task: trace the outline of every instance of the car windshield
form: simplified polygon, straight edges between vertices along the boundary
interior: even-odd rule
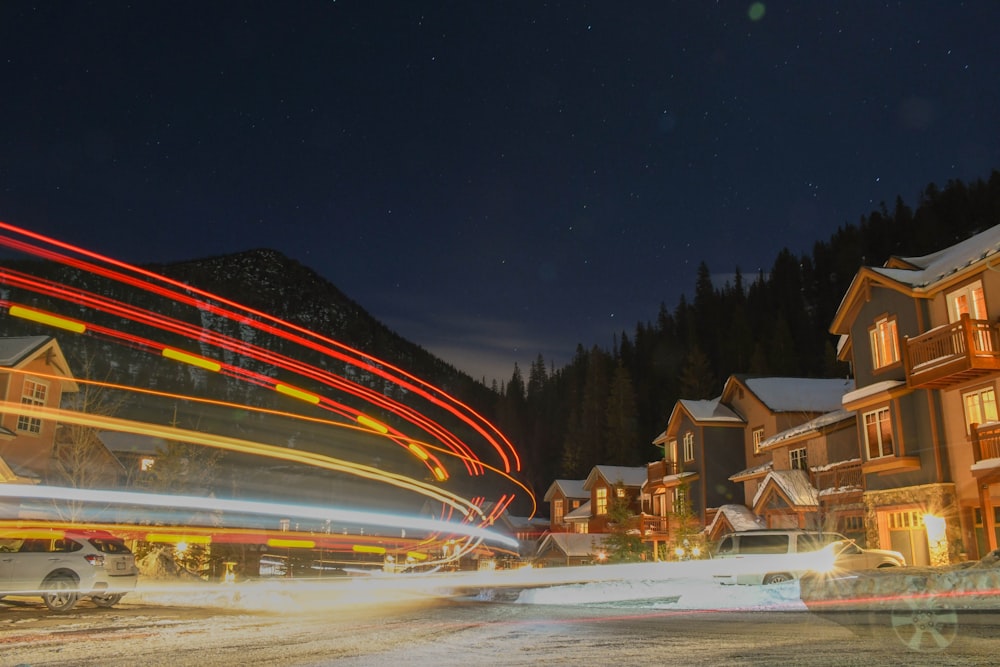
[[[0,619],[4,664],[93,664],[468,665],[986,663],[998,660],[991,605],[1000,608],[1000,17],[1000,0],[633,0],[104,0],[76,1],[0,0]]]

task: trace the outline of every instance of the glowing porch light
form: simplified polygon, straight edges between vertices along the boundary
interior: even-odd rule
[[[945,519],[930,513],[922,515],[929,542],[933,544],[945,540]]]
[[[58,328],[76,333],[84,333],[86,330],[86,324],[41,311],[31,309],[16,305],[12,305],[9,309],[9,315],[16,317]]]
[[[320,400],[320,397],[314,394],[280,383],[275,383],[274,390],[285,395],[313,404],[319,404]]]
[[[161,355],[165,358],[177,361],[218,373],[221,369],[221,364],[213,360],[170,348],[163,348]]]

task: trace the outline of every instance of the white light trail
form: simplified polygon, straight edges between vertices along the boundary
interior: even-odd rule
[[[490,530],[468,525],[421,517],[338,508],[258,501],[251,501],[104,490],[94,490],[34,485],[0,484],[0,497],[49,500],[62,500],[207,511],[220,511],[288,518],[295,517],[386,528],[411,529],[462,535],[515,548],[519,545],[517,540]]]

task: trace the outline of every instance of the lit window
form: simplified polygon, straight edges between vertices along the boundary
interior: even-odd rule
[[[689,432],[685,433],[683,444],[684,462],[690,462],[694,461],[694,437],[693,432]]]
[[[894,455],[891,422],[888,408],[883,408],[878,410],[866,413],[863,416],[865,431],[865,441],[867,454],[869,459],[874,459]]]
[[[988,319],[983,288],[981,281],[977,281],[948,294],[947,298],[949,317],[950,322],[956,322],[964,315],[968,315],[972,319],[984,320]]]
[[[617,498],[622,499],[626,498],[626,492],[624,488],[622,487],[617,487],[616,490],[616,494]]]
[[[596,489],[596,509],[595,513],[598,515],[602,515],[607,514],[608,504],[608,499],[607,488],[601,487]]]
[[[755,454],[760,452],[760,446],[764,438],[764,427],[759,427],[752,430],[752,434],[753,444],[753,450]]]
[[[982,425],[986,423],[998,421],[998,415],[995,394],[992,386],[963,394],[963,402],[965,411],[966,431],[970,435],[972,424]]]
[[[871,345],[873,366],[876,370],[896,363],[900,361],[896,322],[894,318],[883,317],[875,322],[874,326],[869,330]]]
[[[155,458],[149,457],[143,457],[140,461],[140,470],[143,472],[147,472],[151,471],[155,463]]]
[[[678,449],[676,440],[670,440],[665,451],[665,460],[676,463],[678,460],[677,449]]]
[[[789,451],[790,467],[793,469],[807,471],[807,452],[806,448],[800,448]]]
[[[556,499],[553,501],[552,512],[552,523],[557,524],[562,523],[564,511],[563,506],[563,499]]]
[[[30,407],[41,407],[45,405],[48,389],[47,385],[39,381],[25,378],[23,385],[21,400],[21,404]],[[40,433],[42,428],[42,423],[41,419],[27,415],[19,415],[17,423],[17,431],[36,435]]]

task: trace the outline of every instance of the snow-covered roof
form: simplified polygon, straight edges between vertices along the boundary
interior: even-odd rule
[[[719,397],[709,400],[696,400],[682,399],[678,401],[684,408],[696,421],[703,422],[718,422],[743,423],[744,420],[727,406],[721,403]]]
[[[773,461],[769,460],[761,464],[741,471],[730,476],[728,479],[732,481],[738,481],[744,478],[749,478],[762,475],[769,471],[773,468]]]
[[[585,480],[575,480],[557,479],[551,484],[544,497],[544,501],[548,502],[552,500],[557,490],[561,492],[564,497],[569,498],[589,498],[589,493],[585,488]]]
[[[51,336],[24,336],[20,337],[6,337],[0,338],[0,367],[10,367],[15,366],[51,339]]]
[[[716,524],[724,517],[736,531],[750,530],[762,528],[766,527],[766,522],[761,518],[756,516],[750,509],[743,505],[733,504],[728,504],[719,507],[711,523],[706,530],[707,534],[712,535]]]
[[[841,408],[843,396],[854,389],[854,379],[785,378],[779,377],[747,378],[743,383],[773,412],[828,412]]]
[[[788,498],[791,505],[799,507],[814,507],[819,505],[819,498],[818,491],[811,484],[807,474],[803,470],[773,470],[766,476],[755,494],[752,504],[756,507],[760,499],[772,483],[778,486]]]
[[[108,450],[114,453],[156,454],[165,450],[168,443],[162,438],[137,434],[112,431],[103,431],[98,433],[98,437]]]
[[[625,487],[640,487],[647,481],[647,470],[646,466],[638,467],[615,466],[605,465],[598,465],[593,468],[584,485],[584,489],[590,489],[596,481],[598,474],[608,482],[612,484],[622,483]],[[585,495],[589,496],[589,492]]]
[[[600,550],[606,534],[570,533],[550,533],[543,538],[536,552],[540,554],[550,547],[554,547],[564,554],[569,557],[585,557]]]
[[[857,400],[902,386],[907,383],[903,380],[887,380],[868,385],[849,392],[843,395],[842,400],[845,405]]]
[[[917,257],[904,257],[894,258],[894,263],[903,263],[917,268],[912,269],[900,268],[873,268],[875,272],[916,289],[925,289],[967,268],[1000,252],[1000,224],[950,247],[928,255]]]
[[[804,423],[788,429],[763,440],[759,445],[762,450],[789,440],[810,434],[817,434],[824,428],[843,422],[856,419],[856,412],[839,409],[826,413]]]
[[[563,515],[563,521],[571,522],[584,521],[590,519],[592,515],[591,506],[591,502],[589,499],[579,507]]]

